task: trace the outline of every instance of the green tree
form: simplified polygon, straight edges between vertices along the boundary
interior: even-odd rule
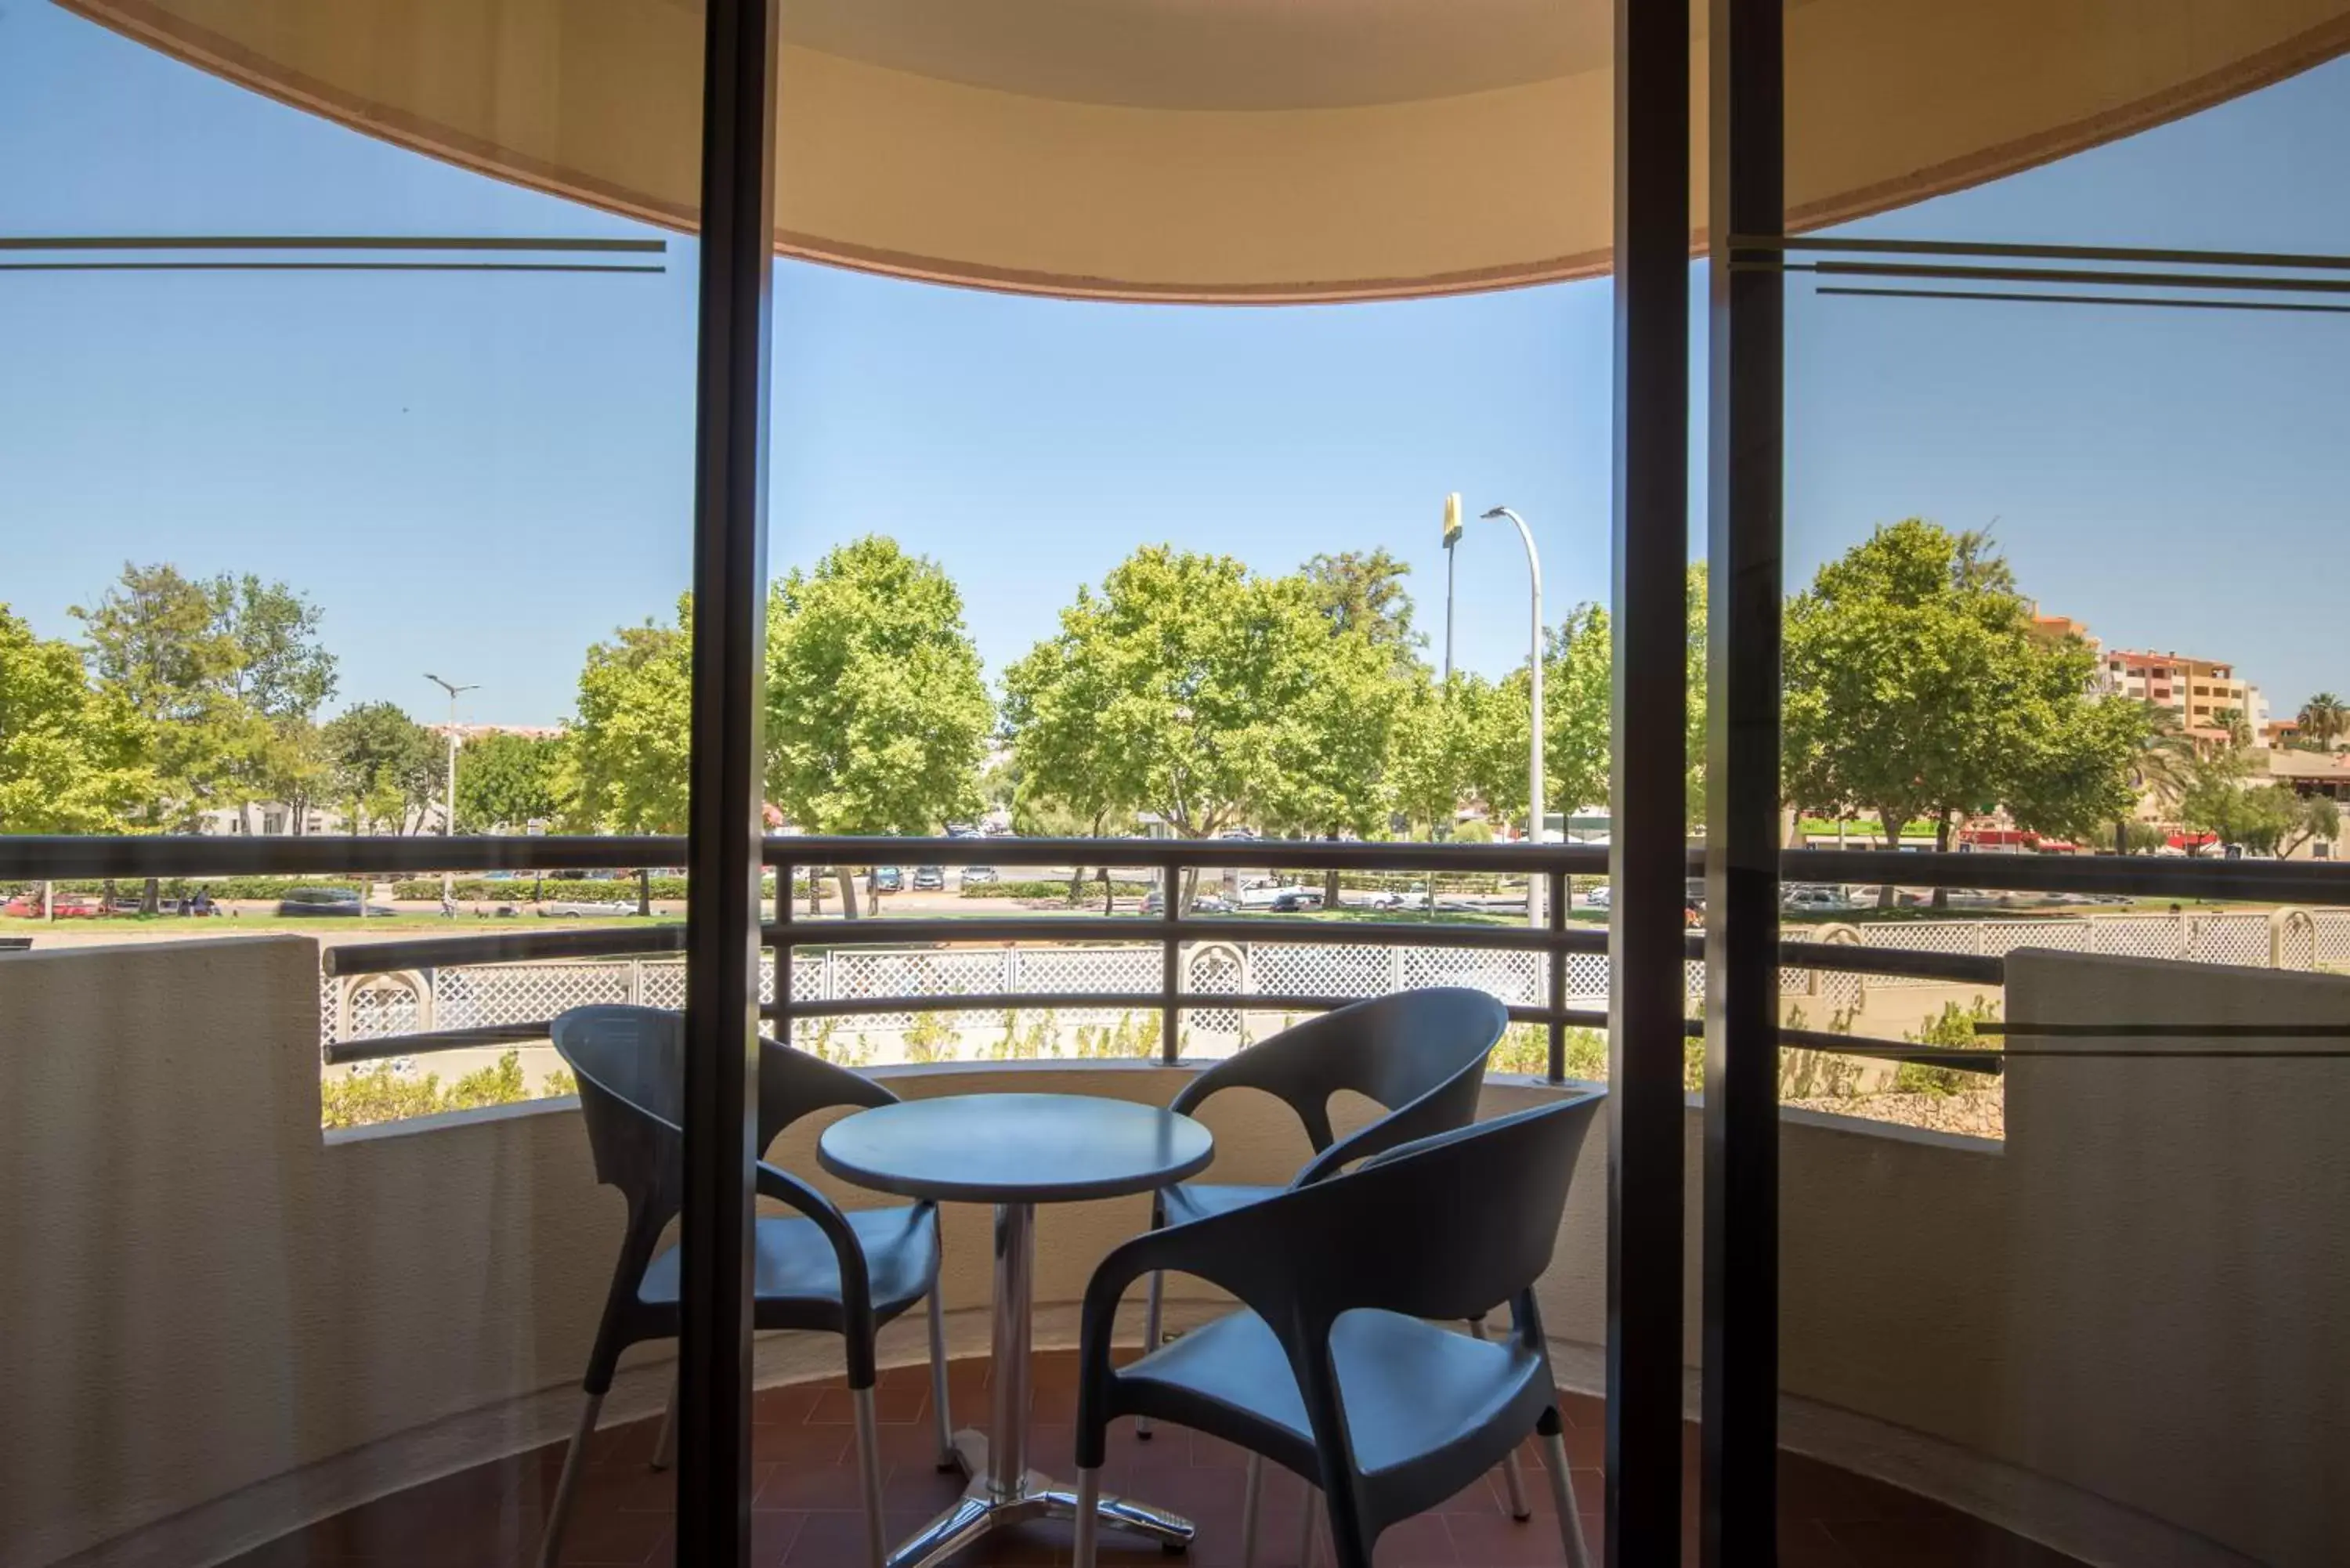
[[[2310,840],[2319,838],[2334,841],[2340,838],[2341,816],[2336,801],[2324,794],[2294,795],[2284,810],[2284,826],[2277,841],[2269,846],[2270,852],[2281,857],[2289,856]],[[2293,794],[2288,785],[2271,786],[2287,794]]]
[[[2284,827],[2275,802],[2248,785],[2256,763],[2247,748],[2214,748],[2199,755],[2190,766],[2178,805],[2179,820],[2191,835],[2214,835],[2223,843],[2251,843],[2265,835],[2272,840]],[[2202,846],[2190,844],[2189,854],[2199,854]]]
[[[441,784],[443,754],[441,741],[393,702],[380,701],[356,705],[323,727],[323,742],[330,763],[333,794],[348,814],[350,831],[356,834],[387,824],[401,835],[421,823]]]
[[[1024,776],[1054,799],[1083,794],[1124,809],[1151,812],[1180,836],[1203,838],[1251,819],[1335,826],[1374,823],[1392,711],[1392,658],[1358,628],[1333,628],[1304,577],[1255,577],[1236,560],[1153,546],[1137,551],[1061,613],[1059,632],[1005,672],[1005,723]]]
[[[460,752],[457,773],[456,827],[463,832],[521,831],[533,822],[551,822],[560,815],[564,741],[558,738],[489,732],[468,740]]]
[[[1391,806],[1417,832],[1436,839],[1452,836],[1458,810],[1496,767],[1494,758],[1507,750],[1498,732],[1509,728],[1501,711],[1502,693],[1481,676],[1457,671],[1448,683],[1423,677],[1406,685],[1391,734],[1391,751],[1387,768]],[[1514,730],[1522,743],[1525,726],[1520,721]],[[1516,775],[1523,780],[1523,756]]]
[[[92,688],[80,652],[68,643],[37,639],[27,623],[0,605],[0,834],[120,832],[142,804],[154,798],[155,784],[143,762],[147,732],[138,714],[120,692]]]
[[[2296,718],[2302,735],[2320,751],[2331,751],[2336,741],[2350,732],[2350,710],[2338,696],[2328,691],[2313,695],[2302,707]]]
[[[685,831],[691,736],[691,597],[680,597],[674,628],[653,625],[620,628],[610,641],[591,645],[586,655],[556,787],[571,826],[588,831],[631,834],[674,834]]]
[[[828,552],[811,572],[794,571],[772,590],[768,615],[767,680],[768,791],[794,819],[819,833],[927,835],[980,807],[979,769],[994,719],[979,658],[965,628],[960,594],[942,568],[881,536],[868,536]]]
[[[2167,816],[2175,812],[2192,778],[2197,750],[2174,709],[2140,701],[2140,733],[2128,764],[2128,779],[2135,792],[2154,803],[2158,811]]]
[[[1789,603],[1784,647],[1786,793],[1801,807],[1840,813],[1860,807],[1876,811],[1889,847],[1911,818],[1932,820],[1939,849],[1963,817],[2000,806],[2070,831],[2099,812],[2106,822],[2119,813],[2135,733],[2127,711],[2089,714],[2094,657],[2077,638],[2053,644],[2033,634],[2027,603],[1986,535],[1949,531],[1914,517],[1885,527],[1819,571],[1812,587]]]
[[[1417,667],[1417,654],[1425,639],[1413,628],[1414,603],[1403,584],[1411,568],[1381,547],[1368,551],[1316,554],[1302,568],[1316,605],[1338,632],[1360,630],[1379,647],[1390,650],[1400,668]]]

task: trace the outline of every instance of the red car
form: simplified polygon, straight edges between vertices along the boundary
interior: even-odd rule
[[[53,900],[52,912],[56,919],[97,919],[110,912],[99,899],[81,895],[57,895]],[[15,896],[0,906],[0,915],[20,918],[39,919],[43,913],[40,897],[36,892]]]

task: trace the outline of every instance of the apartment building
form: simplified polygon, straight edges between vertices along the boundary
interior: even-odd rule
[[[2249,726],[2254,745],[2268,745],[2269,712],[2267,700],[2257,686],[2240,678],[2229,663],[2164,652],[2116,649],[2103,654],[2104,685],[2113,693],[2149,702],[2178,713],[2183,728],[2202,739],[2223,740],[2229,735],[2230,716]]]

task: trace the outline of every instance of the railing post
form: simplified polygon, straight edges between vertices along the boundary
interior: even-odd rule
[[[1171,858],[1162,868],[1162,1025],[1161,1061],[1169,1066],[1176,1064],[1180,1056],[1180,940],[1177,933],[1180,918],[1180,875]]]
[[[789,930],[780,930],[772,950],[775,1008],[775,1038],[786,1046],[796,1046],[792,974],[792,944]],[[775,925],[787,928],[794,920],[794,902],[790,889],[792,867],[787,861],[776,867]]]
[[[1551,1013],[1547,1027],[1547,1081],[1558,1085],[1565,1080],[1565,1022],[1562,1015],[1566,1006],[1567,957],[1563,943],[1554,940],[1546,951],[1547,1004]],[[1565,930],[1568,898],[1565,874],[1555,870],[1548,875],[1548,929],[1555,938]]]

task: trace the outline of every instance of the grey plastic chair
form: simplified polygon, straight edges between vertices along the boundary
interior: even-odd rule
[[[1096,1271],[1083,1302],[1076,1456],[1079,1470],[1076,1568],[1094,1568],[1099,1476],[1109,1421],[1126,1416],[1159,1417],[1222,1438],[1253,1454],[1243,1512],[1243,1564],[1253,1564],[1263,1459],[1294,1471],[1323,1491],[1338,1568],[1369,1568],[1376,1539],[1394,1523],[1435,1506],[1492,1468],[1530,1432],[1539,1432],[1570,1568],[1590,1564],[1568,1479],[1556,1392],[1532,1286],[1548,1266],[1578,1153],[1605,1095],[1593,1094],[1394,1147],[1354,1170],[1243,1208],[1139,1237],[1114,1250]],[[1243,1306],[1120,1368],[1111,1365],[1112,1333],[1121,1296],[1145,1272],[1170,1270],[1195,1275],[1232,1293]],[[1427,1320],[1460,1320],[1505,1299],[1513,1304],[1513,1332],[1499,1343],[1468,1337]]]
[[[1195,1182],[1180,1184],[1155,1195],[1150,1222],[1154,1230],[1243,1208],[1294,1188],[1313,1183],[1385,1148],[1470,1124],[1476,1112],[1485,1060],[1508,1028],[1507,1011],[1499,1001],[1482,990],[1430,987],[1367,1000],[1295,1025],[1214,1065],[1191,1081],[1171,1102],[1170,1109],[1186,1115],[1227,1088],[1248,1087],[1273,1094],[1298,1116],[1315,1155],[1287,1186]],[[1336,1138],[1327,1110],[1331,1097],[1343,1088],[1370,1097],[1388,1113],[1343,1140]],[[1163,1278],[1154,1272],[1147,1286],[1144,1345],[1155,1349],[1162,1337]],[[1522,1521],[1531,1516],[1514,1452],[1504,1464],[1504,1482],[1513,1516]],[[1484,1334],[1482,1313],[1468,1319],[1472,1333]],[[1137,1436],[1149,1439],[1149,1422],[1141,1421]]]
[[[586,1398],[566,1457],[539,1553],[541,1568],[555,1563],[589,1438],[622,1350],[639,1341],[676,1336],[679,1331],[679,1251],[655,1249],[682,1203],[682,1017],[674,1012],[633,1006],[593,1006],[568,1011],[553,1023],[553,1042],[575,1075],[598,1180],[626,1196],[629,1216],[583,1385]],[[758,1217],[754,1228],[754,1321],[756,1330],[814,1330],[841,1334],[854,1409],[869,1558],[878,1568],[885,1550],[873,1407],[876,1330],[927,1297],[934,1414],[941,1466],[953,1465],[941,1315],[936,1283],[941,1249],[932,1204],[842,1211],[813,1187],[761,1158],[755,1190],[796,1210],[801,1217]],[[756,1138],[762,1155],[790,1124],[822,1108],[895,1104],[887,1088],[813,1056],[763,1039],[759,1064]],[[653,1463],[666,1469],[672,1453],[675,1389]]]

